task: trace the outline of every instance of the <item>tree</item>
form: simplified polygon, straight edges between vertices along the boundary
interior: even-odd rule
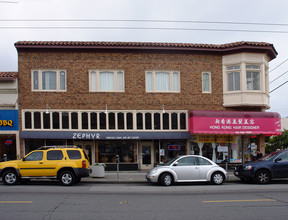
[[[288,146],[288,130],[285,130],[285,128],[281,135],[277,136],[272,136],[267,138],[266,141],[266,153],[269,153],[277,150],[278,149],[286,149]]]

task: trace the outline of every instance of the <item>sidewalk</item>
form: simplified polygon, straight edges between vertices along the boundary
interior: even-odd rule
[[[92,182],[99,183],[147,183],[146,177],[146,172],[136,171],[135,172],[131,171],[123,172],[125,171],[120,171],[119,174],[119,178],[117,178],[117,172],[107,171],[106,170],[105,175],[103,178],[94,178],[92,177],[82,178],[81,182],[94,183]],[[240,179],[234,176],[233,171],[229,171],[228,174],[228,182],[239,181]]]

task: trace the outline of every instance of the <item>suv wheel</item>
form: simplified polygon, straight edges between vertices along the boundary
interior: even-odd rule
[[[4,184],[9,185],[14,185],[18,183],[19,179],[19,178],[15,171],[11,170],[9,170],[5,172],[4,173],[2,177],[2,182],[3,180]]]
[[[271,176],[269,172],[270,171],[265,170],[261,170],[257,172],[255,178],[257,183],[262,184],[266,184],[270,182],[271,180]]]
[[[72,185],[75,181],[75,176],[73,172],[69,171],[63,171],[60,175],[60,181],[62,185],[68,186]]]

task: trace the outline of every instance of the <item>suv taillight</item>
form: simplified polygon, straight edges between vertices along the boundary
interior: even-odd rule
[[[82,168],[86,168],[86,160],[83,160],[82,163]]]

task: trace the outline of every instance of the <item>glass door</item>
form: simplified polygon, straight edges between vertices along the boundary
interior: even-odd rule
[[[144,142],[140,143],[139,155],[140,161],[140,169],[149,169],[153,168],[154,160],[154,149],[153,142]]]

